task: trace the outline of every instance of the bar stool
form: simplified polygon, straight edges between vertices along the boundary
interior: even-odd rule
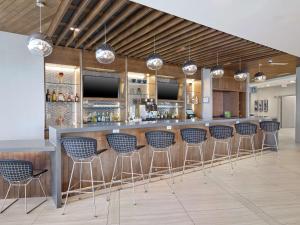
[[[266,149],[265,146],[268,148],[272,148],[275,147],[278,152],[278,144],[277,135],[280,128],[280,123],[275,121],[262,121],[264,122],[260,122],[260,127],[263,133],[263,138],[262,143],[261,154],[264,149]],[[275,145],[271,145],[265,144],[265,140],[267,135],[271,135],[274,136]]]
[[[237,155],[236,160],[238,160],[240,154],[248,154],[249,152],[253,154],[254,154],[255,159],[256,161],[256,154],[254,146],[254,137],[257,133],[257,125],[252,123],[246,122],[242,123],[235,124],[235,128],[237,133],[239,136],[239,140],[238,144]],[[241,149],[241,147],[240,147],[243,140],[244,140],[246,139],[250,140],[251,146],[251,150],[247,149]]]
[[[73,162],[71,175],[69,181],[68,189],[66,194],[66,198],[64,206],[62,215],[64,215],[65,211],[68,201],[68,197],[70,193],[92,193],[93,197],[94,213],[95,218],[96,216],[95,191],[94,183],[102,183],[105,189],[106,186],[101,157],[101,154],[108,149],[97,150],[97,140],[92,138],[84,137],[67,137],[62,139],[62,144],[67,154],[72,160]],[[76,165],[80,165],[80,173],[79,186],[80,184],[79,190],[71,190],[71,185],[73,177],[74,172]],[[94,180],[93,175],[92,163],[96,159],[100,160],[99,161],[101,172],[102,180]],[[83,165],[89,165],[90,175],[90,180],[82,180],[82,173]],[[84,182],[91,183],[91,191],[82,191],[82,183]]]
[[[9,183],[9,187],[5,196],[4,201],[1,207],[0,213],[2,213],[19,200],[20,196],[20,187],[24,185],[25,212],[27,214],[28,214],[48,200],[40,179],[43,174],[48,171],[47,169],[39,170],[34,170],[32,162],[28,161],[20,160],[8,160],[0,160],[0,173],[7,182]],[[42,191],[45,199],[37,205],[28,211],[27,210],[27,187],[33,180],[37,180]],[[18,197],[10,204],[4,208],[5,203],[12,186],[18,186]]]
[[[204,156],[203,145],[207,139],[207,130],[198,128],[186,128],[180,130],[181,136],[185,144],[185,153],[182,176],[183,175],[184,175],[186,166],[187,167],[197,167],[197,165],[201,163],[203,172],[205,176],[204,163]],[[196,160],[188,159],[188,153],[190,148],[193,149],[198,149],[200,154],[200,160]],[[192,163],[190,164],[186,165],[188,164],[186,163]]]
[[[231,143],[233,135],[233,127],[229,126],[221,125],[213,125],[215,126],[210,126],[209,129],[211,135],[214,141],[213,153],[211,163],[211,169],[216,156],[224,158],[224,157],[229,159],[231,168],[231,172],[233,172],[233,167],[231,159],[232,155],[231,154]],[[226,144],[227,154],[216,154],[216,147],[218,143],[221,144]]]
[[[171,147],[175,144],[174,138],[175,140],[175,135],[173,132],[165,131],[150,131],[145,133],[146,139],[149,146],[152,151],[152,155],[149,173],[148,178],[148,186],[151,180],[151,177],[153,174],[158,175],[165,175],[161,173],[155,173],[151,170],[156,169],[168,169],[169,175],[169,179],[172,178],[172,193],[175,193],[173,188],[174,182],[174,178],[172,170],[172,168]],[[166,154],[167,158],[167,162],[168,166],[166,167],[153,166],[155,154],[157,153],[161,153]]]
[[[145,147],[144,145],[138,146],[137,143],[137,139],[135,136],[127,134],[121,133],[112,133],[114,134],[110,134],[106,135],[107,141],[110,147],[115,151],[117,155],[115,161],[110,186],[108,200],[110,200],[111,192],[112,185],[115,183],[121,183],[121,185],[124,183],[132,183],[133,199],[134,206],[136,203],[134,196],[135,192],[135,179],[140,177],[144,180],[143,170],[142,166],[141,157],[139,151],[141,149]],[[133,172],[133,158],[136,154],[138,157],[140,169],[141,174]],[[121,160],[121,172],[120,176],[121,176],[120,180],[116,180],[115,174],[118,161],[119,157]],[[124,159],[129,159],[130,165],[130,172],[128,172],[124,171]],[[131,182],[123,181],[123,174],[127,175],[131,175]],[[147,191],[145,183],[144,184],[145,192],[148,192]]]

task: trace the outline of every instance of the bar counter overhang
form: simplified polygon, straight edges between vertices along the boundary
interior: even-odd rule
[[[190,127],[196,127],[208,129],[208,126],[215,125],[227,125],[232,126],[236,123],[245,122],[250,122],[258,124],[259,122],[267,120],[272,120],[271,118],[249,117],[251,118],[203,120],[192,119],[184,120],[164,120],[141,122],[102,123],[100,124],[86,124],[69,127],[61,127],[49,126],[49,140],[55,147],[55,151],[51,152],[51,166],[52,174],[51,191],[56,207],[61,207],[62,201],[62,193],[66,191],[72,163],[65,153],[61,144],[61,140],[63,137],[72,136],[91,137],[97,139],[98,145],[98,149],[109,148],[106,142],[105,134],[120,132],[135,135],[139,145],[146,145],[144,149],[140,150],[143,166],[144,174],[148,173],[150,165],[151,155],[147,147],[145,136],[145,131],[156,130],[169,130],[175,133],[175,139],[176,143],[171,151],[173,168],[174,171],[178,171],[183,166],[184,154],[184,143],[180,136],[180,129]],[[112,150],[104,152],[102,158],[105,180],[109,183],[112,175],[113,165],[115,155]],[[204,147],[205,159],[206,163],[210,161],[212,154],[213,143],[208,134],[208,139]],[[255,149],[257,150],[261,148],[262,136],[260,129],[255,138]],[[233,156],[236,151],[237,139],[235,134],[232,143],[232,150]],[[265,142],[268,144],[273,144],[272,139],[267,137]],[[250,143],[245,143],[242,147],[250,150]],[[198,152],[190,152],[192,157],[198,158]],[[219,147],[218,151],[222,152],[226,150],[225,146]],[[138,167],[138,162],[134,162],[134,167]],[[125,168],[129,166],[124,163]],[[77,178],[75,174],[75,183]]]

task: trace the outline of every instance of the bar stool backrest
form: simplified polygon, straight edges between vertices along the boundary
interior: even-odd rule
[[[211,136],[215,138],[216,139],[227,139],[232,137],[233,135],[233,127],[229,126],[221,125],[213,125],[215,126],[210,126],[209,129]]]
[[[180,131],[182,139],[187,143],[192,144],[198,144],[204,142],[207,138],[207,130],[199,128],[184,128],[186,129],[181,129]]]
[[[84,137],[67,137],[62,139],[62,144],[68,155],[69,156],[73,159],[78,160],[82,160],[90,158],[96,155],[97,151],[97,140],[92,138]]]
[[[235,128],[237,133],[241,135],[253,135],[257,133],[257,125],[253,123],[245,122],[241,123],[235,124]]]
[[[132,152],[136,150],[137,146],[137,138],[133,135],[126,134],[122,133],[112,133],[114,134],[110,134],[106,135],[107,141],[109,145],[112,149],[118,153],[124,154]]]
[[[23,160],[18,160],[9,159],[5,160],[0,160],[0,173],[3,177],[6,180],[10,183],[21,182],[25,181],[29,179],[33,176],[33,167],[32,162]]]
[[[148,131],[150,132],[146,132],[145,134],[147,141],[147,142],[151,147],[159,149],[167,148],[173,145],[174,143],[175,135],[173,132],[165,131]]]
[[[264,121],[260,122],[260,127],[263,131],[268,132],[275,132],[279,130],[280,128],[280,123],[276,121]]]

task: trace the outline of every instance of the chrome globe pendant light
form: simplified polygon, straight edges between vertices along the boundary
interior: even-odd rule
[[[234,77],[235,80],[237,81],[241,81],[241,82],[246,80],[248,77],[249,73],[244,70],[242,70],[241,65],[241,57],[240,59],[239,66],[239,70],[235,72]]]
[[[224,74],[224,70],[222,66],[218,64],[218,52],[217,54],[217,65],[213,66],[211,69],[210,74],[212,78],[222,78]]]
[[[189,48],[189,56],[188,60],[185,61],[182,67],[182,70],[184,74],[189,76],[194,75],[197,71],[197,66],[190,58],[190,45]]]
[[[105,42],[96,49],[95,55],[98,62],[104,64],[111,64],[115,59],[115,53],[112,47],[108,44],[107,45],[106,32],[106,24],[105,26]]]
[[[254,76],[254,81],[257,82],[262,82],[266,81],[266,75],[262,72],[260,70],[261,64],[259,64],[259,70]]]
[[[161,68],[163,65],[163,61],[159,54],[158,55],[155,51],[155,36],[154,38],[154,52],[147,57],[146,64],[148,68],[148,69],[157,71],[157,70],[161,69]]]
[[[40,29],[39,27],[39,32],[31,34],[28,39],[28,43],[27,46],[30,52],[35,55],[46,57],[50,55],[52,53],[53,47],[51,39],[45,34],[42,33],[42,29],[41,20],[42,15],[41,8],[45,6],[45,2],[42,0],[37,0],[36,2],[36,6],[40,8],[39,15],[39,23]]]

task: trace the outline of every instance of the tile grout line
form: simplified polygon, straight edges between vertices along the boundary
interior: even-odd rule
[[[194,221],[186,209],[183,204],[180,200],[175,191],[174,189],[174,194],[175,198],[180,205],[183,209],[185,213],[189,219],[192,223],[194,225],[196,225],[195,221]],[[165,181],[172,192],[172,187],[170,185],[167,181],[166,179]]]
[[[256,205],[256,204],[244,197],[242,195],[235,191],[232,191],[232,189],[228,187],[228,185],[221,181],[216,179],[209,176],[208,176],[210,180],[211,180],[217,185],[221,188],[225,190],[226,192],[252,212],[260,218],[265,222],[270,225],[284,225],[269,215],[264,211]]]

